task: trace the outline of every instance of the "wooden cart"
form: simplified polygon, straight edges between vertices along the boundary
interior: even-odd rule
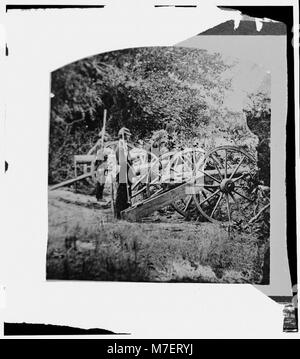
[[[258,218],[263,211],[269,207],[269,189],[259,185],[258,174],[255,157],[239,147],[231,146],[220,146],[206,153],[201,148],[189,148],[179,152],[169,153],[158,158],[153,158],[148,164],[147,171],[141,174],[132,187],[132,196],[131,200],[132,206],[121,213],[122,218],[129,221],[139,221],[143,218],[162,208],[170,206],[187,219],[206,220],[216,223],[224,223],[229,224],[253,221]]]

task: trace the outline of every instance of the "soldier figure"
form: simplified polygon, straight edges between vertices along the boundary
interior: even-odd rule
[[[92,150],[98,151],[96,153],[96,159],[94,164],[95,168],[95,175],[96,185],[95,190],[94,192],[98,201],[102,201],[103,199],[103,192],[105,184],[108,171],[108,158],[109,152],[108,150],[104,148],[104,144],[103,142],[108,140],[109,138],[108,134],[105,132],[102,140],[102,131],[104,130],[101,130],[98,135],[99,139],[96,144],[93,148]]]
[[[130,157],[127,143],[130,138],[131,134],[127,128],[124,127],[120,129],[118,134],[119,140],[116,150],[116,158],[119,169],[118,173],[116,177],[117,187],[116,199],[115,208],[115,213],[117,218],[121,218],[121,212],[130,206],[131,194],[131,174],[130,172],[132,161]]]
[[[103,199],[103,192],[105,185],[107,175],[108,171],[108,157],[109,153],[107,149],[101,149],[99,150],[98,150],[96,159],[95,164],[95,175],[96,183],[95,194],[98,201],[102,201]]]

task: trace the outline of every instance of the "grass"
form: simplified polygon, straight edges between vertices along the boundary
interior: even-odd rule
[[[106,222],[106,213],[88,208],[81,208],[52,199],[49,203],[49,232],[47,256],[47,279],[63,279],[117,281],[189,282],[230,283],[260,283],[262,276],[263,252],[263,246],[258,246],[256,238],[249,233],[242,233],[234,232],[229,236],[228,232],[222,227],[209,223],[194,224],[189,222],[179,223],[129,223],[125,221]]]

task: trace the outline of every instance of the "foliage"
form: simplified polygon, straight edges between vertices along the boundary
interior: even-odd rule
[[[247,105],[244,110],[245,114],[246,114],[247,124],[250,130],[257,135],[260,141],[270,138],[271,114],[271,99],[269,94],[265,92],[259,92],[257,93],[253,93],[248,96],[248,101]]]
[[[256,147],[257,155],[257,163],[259,170],[259,177],[262,183],[267,186],[270,186],[270,143],[271,121],[271,100],[270,95],[267,91],[263,91],[254,94],[250,94],[248,100],[248,104],[244,111],[246,116],[247,124],[250,130],[258,137],[259,141]]]
[[[102,125],[103,109],[108,109],[107,131],[114,137],[121,126],[126,126],[132,131],[134,140],[150,138],[153,131],[166,128],[168,122],[177,131],[180,144],[187,144],[198,138],[204,147],[213,147],[218,140],[227,139],[229,143],[237,142],[249,146],[253,146],[253,137],[249,136],[242,113],[231,112],[223,106],[224,97],[231,85],[230,78],[224,78],[223,74],[231,67],[222,60],[221,54],[211,54],[204,50],[175,47],[144,48],[128,49],[101,54],[72,63],[52,73],[49,161],[49,183],[58,182],[72,176],[73,155],[87,152],[96,140],[96,135]]]

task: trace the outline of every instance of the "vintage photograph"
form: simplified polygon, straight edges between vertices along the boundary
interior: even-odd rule
[[[245,283],[268,284],[270,275],[270,139],[271,117],[271,71],[262,65],[205,49],[175,46],[133,48],[104,53],[82,59],[58,69],[51,74],[48,181],[48,220],[47,279],[150,282]]]

